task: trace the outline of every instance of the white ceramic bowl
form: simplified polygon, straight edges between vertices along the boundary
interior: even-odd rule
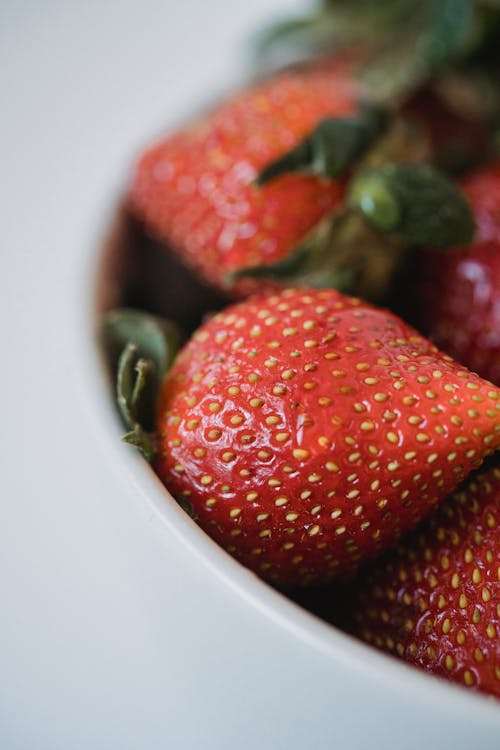
[[[191,614],[187,622],[181,611],[165,611],[164,604],[157,605],[156,613],[162,620],[167,632],[180,626],[186,629],[178,641],[168,639],[158,657],[176,671],[188,670],[188,683],[182,695],[175,694],[175,687],[168,682],[169,700],[173,700],[166,737],[178,747],[251,748],[380,748],[499,748],[500,712],[497,703],[437,679],[380,653],[317,618],[257,578],[222,550],[185,514],[148,465],[131,450],[114,448],[117,472],[128,477],[139,492],[141,501],[151,510],[150,522],[158,528],[166,550],[164,571],[157,571],[156,585],[176,590],[176,584],[163,578],[172,567],[183,580],[182,597]],[[113,396],[101,354],[87,352],[86,360],[94,369],[87,373],[90,401],[108,442],[118,441],[116,414],[111,406]],[[107,309],[109,300],[102,300],[102,289],[109,288],[105,276],[113,268],[101,259],[97,269],[97,309]],[[199,723],[192,724],[191,713],[199,714]],[[189,651],[189,663],[185,667],[186,647]]]
[[[0,43],[10,64],[1,68],[3,178],[0,201],[9,208],[3,225],[2,309],[7,350],[2,377],[4,400],[4,501],[1,507],[0,595],[3,606],[0,645],[0,746],[10,750],[154,750],[187,750],[341,748],[346,750],[432,748],[495,750],[500,746],[499,706],[398,663],[328,626],[258,580],[207,538],[165,491],[148,467],[118,440],[120,432],[95,344],[96,278],[101,271],[102,241],[129,164],[145,139],[241,78],[245,68],[239,45],[251,29],[274,13],[289,13],[303,4],[289,0],[254,0],[250,8],[227,1],[203,4],[198,0],[65,4],[52,0],[3,6]]]

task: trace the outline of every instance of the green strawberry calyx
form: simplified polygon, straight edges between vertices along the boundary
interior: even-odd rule
[[[283,174],[295,171],[317,175],[328,179],[332,179],[342,174],[358,160],[384,131],[388,121],[387,113],[379,107],[361,103],[357,113],[348,117],[334,117],[321,120],[311,133],[309,134],[292,149],[269,164],[261,171],[257,179],[257,184],[261,186]]]
[[[454,182],[427,164],[385,163],[379,166],[362,169],[355,173],[348,184],[345,205],[321,221],[286,259],[273,264],[240,269],[231,275],[227,282],[232,283],[238,278],[247,277],[278,280],[293,285],[304,285],[316,287],[333,287],[340,291],[378,302],[384,299],[389,290],[391,282],[408,249],[415,246],[452,247],[469,243],[474,234],[474,220],[469,205]]]
[[[354,177],[349,186],[347,202],[353,208],[360,211],[366,220],[381,231],[395,233],[405,244],[422,246],[447,247],[471,243],[474,232],[474,220],[468,203],[453,181],[428,164],[388,164],[362,171]]]
[[[393,275],[400,262],[401,253],[401,243],[391,236],[384,234],[362,219],[358,211],[346,208],[326,217],[295,249],[288,257],[274,264],[241,269],[228,276],[228,283],[232,285],[236,279],[248,277],[278,281],[288,286],[301,286],[317,288],[333,288],[345,294],[349,294],[373,301],[382,301],[388,292]]]
[[[172,363],[179,346],[179,335],[174,325],[169,322],[142,311],[125,308],[118,308],[107,313],[102,320],[102,334],[104,347],[108,357],[110,367],[115,376],[116,401],[120,415],[128,431],[121,439],[136,447],[150,463],[156,454],[156,440],[154,430],[156,401],[163,378]]]

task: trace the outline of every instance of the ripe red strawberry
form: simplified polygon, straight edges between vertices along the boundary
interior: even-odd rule
[[[469,178],[463,186],[474,213],[477,228],[474,242],[466,248],[447,252],[427,250],[415,256],[415,266],[412,270],[412,285],[414,289],[414,300],[412,318],[417,326],[439,346],[465,365],[493,382],[500,384],[500,161]]]
[[[263,167],[290,150],[325,117],[350,115],[355,109],[355,86],[347,74],[349,64],[339,60],[331,64],[286,71],[242,92],[192,124],[155,145],[142,156],[133,177],[130,194],[131,208],[153,235],[182,253],[183,259],[200,272],[205,279],[219,287],[224,287],[227,275],[236,270],[282,260],[321,218],[337,205],[342,195],[342,185],[337,181],[328,182],[313,176],[287,174],[259,188],[254,183]],[[262,282],[238,280],[238,290],[262,289]]]
[[[369,92],[354,80],[355,55],[285,71],[239,94],[189,126],[154,145],[140,159],[132,179],[129,194],[130,208],[152,235],[171,248],[207,282],[227,294],[240,296],[292,286],[334,287],[373,300],[384,299],[407,246],[432,244],[441,247],[469,240],[473,224],[467,204],[452,182],[422,162],[431,156],[429,126],[424,116],[420,128],[407,120],[406,114],[390,117],[388,112],[369,102]]]
[[[424,524],[363,578],[355,604],[355,632],[364,639],[426,670],[468,686],[500,697],[500,591],[499,587],[500,543],[498,528],[500,521],[500,465],[497,459],[496,464],[472,475]]]
[[[332,290],[296,290],[251,298],[220,313],[203,325],[181,352],[162,385],[157,414],[158,452],[156,470],[174,496],[190,502],[202,527],[241,562],[275,584],[285,586],[319,583],[350,574],[366,559],[374,557],[412,527],[489,453],[500,446],[500,391],[455,363],[395,316]]]

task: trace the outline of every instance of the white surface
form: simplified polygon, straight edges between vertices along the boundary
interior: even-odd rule
[[[69,2],[14,0],[0,4],[0,200],[2,208],[1,309],[3,326],[2,415],[0,554],[0,748],[7,750],[189,750],[334,748],[345,750],[435,748],[497,750],[500,745],[500,709],[399,665],[337,633],[272,592],[215,547],[165,495],[152,475],[116,440],[117,430],[98,380],[89,333],[90,284],[100,236],[117,191],[138,148],[150,135],[241,78],[245,66],[240,42],[266,17],[302,6],[289,0],[218,1]]]

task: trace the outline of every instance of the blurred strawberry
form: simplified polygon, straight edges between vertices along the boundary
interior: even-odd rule
[[[500,162],[483,169],[467,179],[463,184],[463,189],[471,205],[477,226],[474,242],[464,249],[458,248],[448,252],[439,252],[431,249],[415,253],[410,276],[412,307],[409,311],[409,318],[440,347],[469,368],[496,383],[500,383]]]
[[[295,147],[325,118],[350,116],[356,111],[357,87],[349,76],[349,64],[341,59],[333,63],[283,72],[234,96],[220,106],[182,130],[161,141],[142,156],[137,166],[130,189],[130,206],[152,234],[179,251],[186,262],[198,270],[205,279],[220,288],[226,288],[228,275],[239,269],[283,260],[322,217],[339,204],[343,194],[343,184],[337,180],[328,182],[314,175],[287,174],[259,188],[255,183],[263,167]],[[236,286],[255,290],[262,287],[262,282],[240,280]]]
[[[282,73],[230,99],[203,118],[159,143],[143,155],[133,176],[129,198],[132,209],[151,233],[178,252],[207,282],[231,294],[243,296],[259,290],[290,286],[332,287],[373,300],[382,299],[409,244],[444,246],[471,238],[472,223],[466,202],[448,179],[423,163],[428,153],[426,135],[405,120],[358,99],[362,91],[349,75],[350,63],[344,58]],[[347,188],[343,174],[347,172],[352,177]]]
[[[398,656],[419,667],[468,687],[500,697],[500,585],[499,581],[500,547],[498,528],[500,521],[500,464],[497,457],[490,466],[472,475],[418,530],[404,540],[396,550],[364,574],[353,607],[353,631],[365,640]]]

